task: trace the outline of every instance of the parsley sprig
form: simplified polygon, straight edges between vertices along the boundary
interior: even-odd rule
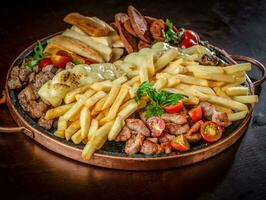
[[[42,58],[43,56],[43,50],[44,50],[42,45],[40,41],[39,41],[37,45],[34,49],[34,55],[32,60],[28,62],[27,66],[31,69],[37,65],[38,65],[38,64]]]
[[[163,106],[170,106],[176,104],[182,99],[187,97],[186,95],[180,94],[165,90],[158,92],[155,89],[151,84],[147,82],[143,82],[139,87],[135,95],[135,100],[138,101],[142,98],[140,97],[146,96],[150,99],[150,103],[146,108],[145,118],[146,117],[157,116],[161,116],[164,112]]]
[[[166,19],[165,23],[166,27],[165,30],[162,30],[164,39],[164,42],[171,43],[175,45],[178,45],[179,41],[178,35],[177,34],[174,30],[173,27],[173,23],[168,19]]]

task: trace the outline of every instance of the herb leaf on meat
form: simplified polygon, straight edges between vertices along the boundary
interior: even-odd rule
[[[42,45],[40,41],[39,41],[37,45],[34,49],[34,55],[32,60],[28,62],[27,66],[31,69],[37,65],[38,65],[38,64],[42,58],[43,56],[43,50],[44,50]]]
[[[168,19],[166,19],[165,23],[166,27],[165,30],[162,30],[163,35],[164,39],[164,42],[171,43],[175,45],[177,45],[179,43],[179,39],[177,34],[174,30],[173,27],[174,29],[173,23]]]
[[[161,116],[164,112],[163,106],[168,106],[173,105],[177,103],[182,99],[187,97],[186,95],[180,94],[165,90],[158,92],[155,89],[151,84],[147,82],[143,82],[139,87],[135,95],[135,100],[137,101],[141,99],[141,97],[146,96],[150,99],[150,103],[146,108],[146,112],[145,116],[147,117],[156,116]]]

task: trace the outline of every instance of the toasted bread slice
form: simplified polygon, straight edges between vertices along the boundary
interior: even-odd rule
[[[69,13],[66,17],[65,15],[64,21],[68,23],[76,26],[89,35],[92,36],[98,37],[103,36],[107,36],[110,31],[109,27],[108,27],[104,24],[96,20],[92,20],[91,18],[87,17],[84,16],[78,13]]]
[[[86,58],[92,59],[93,60],[97,62],[104,62],[104,60],[102,56],[99,53],[80,41],[66,36],[60,35],[58,35],[48,40],[48,43],[50,43],[61,46],[66,49],[75,53]]]

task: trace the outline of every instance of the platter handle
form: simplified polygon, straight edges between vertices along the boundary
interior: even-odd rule
[[[24,127],[4,127],[0,126],[0,132],[5,133],[25,133],[27,135],[31,136],[32,134],[33,133],[26,128]],[[2,97],[0,99],[0,105],[5,104],[6,102],[6,94],[4,90],[2,92]]]
[[[241,61],[248,62],[252,64],[257,67],[261,72],[262,76],[258,81],[257,79],[254,83],[253,81],[254,86],[258,86],[262,84],[266,79],[266,69],[264,65],[260,62],[253,58],[252,58],[245,56],[234,55],[230,55],[231,58],[236,61]]]

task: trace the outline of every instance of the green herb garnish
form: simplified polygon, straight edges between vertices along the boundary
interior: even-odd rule
[[[161,116],[164,112],[163,106],[168,106],[176,104],[182,99],[187,97],[186,95],[180,94],[165,90],[158,92],[155,89],[151,84],[147,82],[143,82],[139,87],[137,91],[136,90],[135,100],[138,101],[142,98],[140,97],[146,96],[150,99],[150,103],[147,107],[146,110],[145,117],[157,116]]]
[[[38,64],[42,58],[43,56],[43,47],[40,41],[39,41],[37,45],[34,49],[34,55],[32,60],[28,62],[27,66],[31,69],[37,65],[38,65]]]
[[[165,23],[166,27],[165,30],[162,30],[163,35],[164,39],[164,42],[171,43],[175,45],[177,45],[179,43],[179,39],[177,34],[173,29],[173,23],[168,19],[166,19]]]

